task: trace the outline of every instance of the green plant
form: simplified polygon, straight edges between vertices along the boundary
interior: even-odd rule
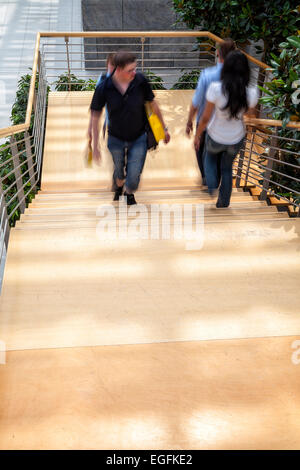
[[[254,2],[254,8],[251,3],[247,2],[247,7],[243,7],[243,14],[244,18],[250,15],[250,38],[255,41],[262,39],[264,44],[263,50],[261,49],[263,60],[269,63],[272,54],[278,54],[280,49],[280,44],[290,35],[294,35],[299,27],[300,21],[300,14],[299,16],[300,7],[299,0],[269,0],[262,2]]]
[[[269,117],[283,121],[283,127],[277,131],[279,136],[276,146],[279,150],[276,151],[275,159],[290,164],[286,165],[279,163],[274,163],[273,169],[286,175],[282,175],[272,172],[272,182],[270,186],[277,194],[287,197],[292,197],[295,201],[300,202],[300,196],[296,195],[294,191],[300,192],[300,183],[290,178],[299,178],[299,171],[300,159],[299,155],[300,147],[300,130],[294,129],[286,128],[286,124],[291,120],[300,121],[300,97],[295,99],[295,84],[300,84],[300,38],[296,36],[291,36],[286,39],[286,41],[280,44],[281,51],[279,56],[272,54],[271,64],[272,66],[272,80],[259,88],[264,92],[264,96],[260,98],[260,102],[266,106]],[[276,183],[288,187],[292,191],[287,191]],[[294,153],[283,152],[286,150]]]
[[[7,161],[12,158],[12,154],[9,139],[5,143],[0,146],[0,165],[1,163],[0,174],[3,191],[7,191],[5,195],[5,199],[7,204],[7,211],[10,218],[9,222],[12,227],[20,216],[20,209],[15,207],[19,204],[17,196],[11,201],[17,192],[13,161]],[[11,120],[14,125],[23,124],[26,118],[27,105],[31,79],[31,74],[24,74],[18,82],[18,87],[15,101],[12,107],[11,116]],[[20,164],[20,169],[22,174],[26,173],[21,180],[24,187],[24,194],[28,193],[24,202],[27,204],[34,198],[36,187],[30,192],[31,186],[30,177],[27,171],[28,169],[24,138],[24,132],[14,135],[16,142],[18,157]],[[34,113],[32,112],[29,134],[32,135],[34,117]],[[39,76],[37,75],[35,85],[35,90],[37,93]],[[51,89],[48,87],[47,92]]]
[[[173,85],[172,89],[176,90],[181,89],[194,89],[196,88],[200,73],[200,70],[193,70],[188,72],[184,72],[177,82]]]
[[[91,79],[87,80],[77,78],[74,74],[70,74],[70,76],[67,72],[65,73],[60,75],[56,81],[54,83],[56,92],[57,91],[85,91],[94,90],[96,86],[96,81]]]
[[[222,37],[232,37],[232,39],[244,42],[249,38],[249,23],[246,18],[241,21],[241,5],[248,3],[244,1],[230,0],[173,0],[173,5],[178,17],[178,21],[184,22],[189,28],[210,31]]]
[[[22,124],[25,122],[26,118],[27,105],[30,86],[31,80],[31,74],[24,74],[18,82],[18,86],[16,94],[16,98],[14,103],[12,107],[10,119],[14,125]],[[35,90],[37,93],[38,87],[38,80],[39,78],[37,73],[35,84]],[[34,116],[32,112],[30,127],[29,131],[32,131]]]
[[[96,87],[96,80],[94,80],[90,78],[86,81],[85,82],[85,83],[82,88],[82,91],[94,91]]]
[[[159,76],[155,74],[149,70],[146,70],[145,75],[149,82],[150,82],[152,90],[164,90],[166,89],[163,84],[163,79]]]
[[[178,21],[184,21],[189,28],[210,31],[223,38],[230,37],[236,41],[239,45],[244,44],[251,40],[257,41],[262,39],[264,43],[263,54],[263,60],[268,61],[271,53],[277,53],[279,44],[288,36],[295,33],[299,24],[299,0],[265,0],[264,2],[256,0],[251,2],[246,0],[173,0],[174,9],[178,16]]]
[[[264,87],[258,87],[266,94],[260,98],[260,102],[266,106],[272,118],[282,120],[284,126],[291,120],[300,121],[300,100],[292,100],[295,95],[295,84],[300,78],[300,37],[294,36],[286,38],[286,42],[280,44],[281,53],[278,57],[274,54],[271,55],[271,61],[272,69],[268,69],[272,72],[273,78],[270,82],[266,83]]]

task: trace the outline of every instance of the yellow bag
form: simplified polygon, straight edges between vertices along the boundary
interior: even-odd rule
[[[90,140],[86,149],[85,156],[85,164],[88,168],[92,167],[93,158],[91,142]]]
[[[164,128],[163,127],[160,120],[156,114],[152,111],[150,103],[146,103],[145,105],[147,117],[154,136],[157,143],[161,140],[164,140],[165,136]]]

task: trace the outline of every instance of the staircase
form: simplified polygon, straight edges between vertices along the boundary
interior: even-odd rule
[[[40,191],[11,232],[1,309],[0,324],[8,349],[31,349],[158,342],[259,337],[295,334],[300,332],[298,301],[292,293],[297,291],[298,279],[295,274],[299,267],[299,219],[293,219],[260,201],[256,201],[247,193],[234,188],[230,209],[216,209],[208,194],[198,189],[173,189],[157,189],[137,192],[137,201],[149,210],[151,204],[203,204],[204,210],[203,245],[194,250],[187,249],[186,240],[175,240],[171,230],[169,239],[150,239],[133,239],[100,240],[96,231],[100,218],[96,211],[108,205],[114,206],[117,216],[127,211],[125,203],[112,202],[112,192],[101,190],[62,192]],[[150,226],[150,211],[145,215],[129,215],[128,224],[140,216],[140,224]]]
[[[199,172],[191,142],[184,135],[184,119],[193,93],[185,90],[175,92],[165,91],[157,92],[160,104],[170,128],[172,139],[168,146],[161,145],[159,151],[148,155],[139,191],[136,196],[139,204],[128,209],[124,202],[112,202],[111,183],[111,159],[102,141],[102,163],[100,167],[86,168],[83,157],[91,92],[50,93],[49,98],[42,179],[42,188],[11,231],[0,309],[0,329],[8,350],[147,343],[160,342],[261,337],[296,334],[300,332],[298,301],[295,294],[298,290],[300,218],[294,219],[239,189],[233,188],[230,208],[216,209],[214,200],[199,187]],[[193,208],[194,212],[184,238],[175,238],[175,218],[170,214],[169,233],[163,236],[162,217],[151,221],[151,209],[154,204]],[[115,240],[111,235],[99,238],[98,227],[104,215],[108,225],[116,221]],[[119,223],[128,212],[128,226],[135,228],[136,238],[126,238],[124,229],[120,232]],[[198,222],[200,242],[195,248],[188,239]],[[202,205],[201,219],[196,219],[195,205]],[[102,211],[106,206],[111,210],[106,214]]]
[[[88,117],[87,109],[91,93],[50,93],[43,168],[42,188],[11,231],[0,304],[0,338],[6,345],[8,364],[0,370],[2,399],[0,409],[4,429],[0,434],[0,448],[21,449],[141,448],[190,449],[299,448],[299,417],[294,411],[299,403],[299,383],[291,349],[300,334],[299,308],[300,218],[293,218],[240,189],[234,188],[230,208],[216,210],[215,203],[200,187],[195,157],[188,139],[183,140],[183,109],[187,110],[191,94],[178,92],[175,104],[167,91],[159,97],[173,137],[169,147],[162,146],[158,154],[148,156],[141,185],[136,197],[142,212],[133,213],[138,207],[112,202],[110,157],[104,153],[101,168],[86,169],[82,159]],[[150,207],[155,204],[201,206],[204,210],[202,245],[190,250],[185,239],[167,238],[151,239]],[[140,231],[149,237],[135,239],[99,239],[97,229],[103,207],[113,208],[117,217],[122,217],[127,211],[130,224],[138,219]],[[162,218],[153,227],[162,234]],[[106,221],[113,222],[113,210]],[[176,222],[170,217],[171,230]]]

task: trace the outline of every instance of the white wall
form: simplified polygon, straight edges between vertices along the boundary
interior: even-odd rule
[[[18,79],[25,73],[29,72],[28,68],[32,66],[35,41],[37,31],[82,31],[81,0],[0,0],[0,128],[8,126],[11,124],[9,117],[16,92]]]

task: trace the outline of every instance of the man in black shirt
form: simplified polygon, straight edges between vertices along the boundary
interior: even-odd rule
[[[115,192],[114,200],[118,200],[122,194],[125,183],[124,196],[127,196],[127,205],[136,204],[134,193],[138,187],[147,152],[147,138],[146,129],[147,119],[145,111],[145,102],[149,100],[153,112],[157,114],[165,130],[165,143],[169,142],[170,136],[166,127],[160,110],[148,81],[142,74],[136,72],[136,59],[134,55],[128,52],[123,51],[115,54],[115,72],[96,87],[91,105],[93,148],[93,157],[96,162],[100,163],[101,155],[98,147],[99,131],[99,120],[103,109],[106,105],[108,113],[108,147],[112,155],[114,166],[114,178],[117,188]],[[127,151],[127,164],[124,160]],[[124,170],[126,165],[126,176]]]

